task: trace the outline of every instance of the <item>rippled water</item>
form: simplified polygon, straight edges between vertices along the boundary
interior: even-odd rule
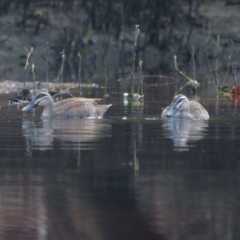
[[[240,108],[239,103],[223,96],[217,97],[209,91],[197,93],[200,100],[209,111],[211,118],[206,122],[160,121],[160,115],[163,107],[170,103],[174,94],[174,88],[152,87],[145,89],[145,99],[143,103],[128,104],[122,100],[122,95],[113,91],[107,101],[113,105],[102,120],[64,120],[44,121],[40,119],[41,109],[25,114],[21,113],[21,107],[9,106],[6,101],[12,94],[1,94],[0,101],[0,239],[50,239],[117,240],[136,239],[140,240],[151,239],[239,239],[240,235],[238,217],[240,207],[238,191],[240,160]],[[190,92],[185,92],[190,98]]]

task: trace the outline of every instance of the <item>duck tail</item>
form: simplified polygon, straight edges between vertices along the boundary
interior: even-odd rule
[[[97,108],[98,116],[100,116],[100,117],[104,115],[105,113],[109,108],[110,107],[113,105],[111,104],[107,105],[98,105]]]

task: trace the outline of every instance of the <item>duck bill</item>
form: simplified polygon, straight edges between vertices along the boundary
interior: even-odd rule
[[[178,110],[176,106],[174,104],[167,113],[166,115],[167,117],[171,117],[175,115]]]
[[[38,104],[33,103],[35,102],[33,101],[31,102],[21,110],[24,112],[29,111],[30,110],[38,106],[36,105]]]

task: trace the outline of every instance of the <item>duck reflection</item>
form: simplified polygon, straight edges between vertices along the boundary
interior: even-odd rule
[[[73,149],[82,149],[80,150],[88,149],[92,149],[96,147],[94,143],[105,137],[109,137],[111,134],[111,125],[103,121],[97,120],[82,120],[78,119],[54,120],[49,120],[47,119],[37,123],[27,120],[23,120],[22,124],[22,128],[23,134],[26,138],[31,141],[35,149],[41,150],[45,150],[52,149],[54,139],[61,140],[65,142],[67,147]]]
[[[205,131],[208,126],[208,122],[202,121],[186,121],[174,119],[170,120],[163,123],[163,127],[165,131],[165,136],[166,138],[170,138],[173,140],[174,146],[174,150],[177,151],[188,151],[190,147],[194,146],[194,142],[195,142],[201,139],[206,135],[206,131]]]

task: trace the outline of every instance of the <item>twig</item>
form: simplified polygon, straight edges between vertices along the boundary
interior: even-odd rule
[[[191,61],[193,65],[193,79],[195,79],[195,59],[194,54],[195,56],[194,47],[192,44],[191,48],[192,52],[191,50]]]
[[[235,95],[236,93],[236,89],[237,91],[236,86],[236,82],[237,70],[236,63],[233,63],[232,66],[233,80],[235,91]]]
[[[180,70],[179,69],[177,63],[177,57],[178,56],[174,55],[174,66],[176,71],[181,75],[185,77],[188,81],[184,86],[180,88],[180,90],[184,88],[186,86],[191,84],[191,85],[195,87],[193,88],[196,88],[200,86],[200,83],[195,79],[193,79],[188,76]]]
[[[57,93],[52,96],[52,98],[54,98],[58,96],[65,95],[66,95],[72,98],[74,98],[76,97],[71,94],[72,93],[65,92],[59,92],[61,93]]]
[[[46,42],[47,50],[46,65],[46,82],[49,82],[49,62],[48,64],[49,60],[49,44],[50,43]]]
[[[33,53],[33,47],[30,48],[32,49],[28,50],[25,46],[25,50],[27,51],[27,57],[24,69],[26,70],[29,65],[30,58],[32,53]]]
[[[210,74],[210,77],[212,83],[214,80],[211,67],[210,65],[209,56],[208,47],[207,50],[206,54],[208,66],[208,70]]]
[[[31,49],[29,51],[26,47],[24,48],[27,52],[27,57],[24,69],[26,70],[26,76],[24,80],[24,85],[23,83],[24,87],[26,83],[26,79],[28,75],[28,68],[30,60],[30,58],[33,52],[33,47],[29,48]]]
[[[62,85],[63,71],[66,57],[65,52],[64,50],[61,52],[60,53],[62,57],[61,65],[58,75],[57,80],[60,84],[60,89],[62,89]]]
[[[138,85],[137,94],[143,95],[143,83],[142,68],[143,60],[140,60],[139,63],[137,70],[138,78]]]
[[[79,67],[78,74],[79,88],[79,95],[81,95],[81,61],[82,59],[80,51],[78,54],[79,60]]]
[[[33,87],[33,95],[35,95],[35,71],[34,70],[35,66],[33,62],[32,65],[32,73]]]
[[[107,58],[108,42],[106,40],[106,29],[104,24],[103,26],[103,33],[104,33],[103,37],[103,41],[102,45],[103,49],[103,56],[104,72],[105,85],[104,89],[105,95],[107,91],[108,79],[108,73]]]
[[[215,56],[215,81],[217,86],[219,82],[218,67],[219,67],[218,60],[218,53],[219,47],[220,37],[218,34],[217,38],[217,42]]]
[[[234,43],[231,38],[230,40],[229,38],[229,40],[231,43],[231,49],[229,57],[228,55],[228,60],[227,69],[224,79],[224,83],[226,80],[229,72],[230,60],[232,57],[234,50]]]
[[[136,54],[137,48],[137,44],[138,36],[140,32],[139,27],[141,25],[137,24],[135,26],[135,33],[134,44],[132,50],[132,64],[131,79],[131,93],[133,96],[134,92],[134,78],[135,66]]]

